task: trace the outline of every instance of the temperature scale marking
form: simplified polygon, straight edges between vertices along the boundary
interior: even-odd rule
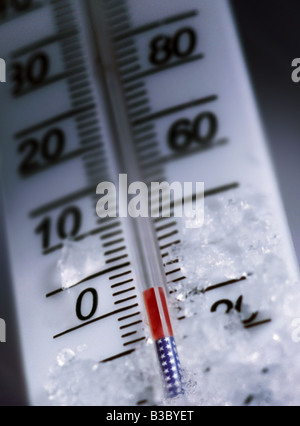
[[[6,162],[15,172],[7,190],[8,195],[24,192],[24,208],[22,212],[8,196],[9,212],[14,212],[14,218],[8,217],[11,253],[27,378],[31,401],[38,403],[41,386],[40,371],[47,369],[63,344],[73,346],[89,335],[89,356],[106,363],[134,353],[139,344],[146,340],[139,294],[139,267],[135,254],[141,247],[141,240],[136,242],[126,221],[99,219],[96,213],[96,186],[100,181],[115,180],[114,170],[116,165],[111,144],[117,146],[120,128],[125,128],[124,141],[128,135],[133,143],[132,164],[146,183],[169,181],[175,174],[182,183],[187,178],[204,177],[207,181],[204,197],[208,198],[243,188],[245,181],[238,166],[230,161],[238,138],[232,126],[227,126],[228,115],[223,120],[228,94],[213,77],[209,81],[207,64],[213,65],[214,49],[210,51],[200,32],[205,31],[207,7],[216,17],[216,2],[211,6],[191,1],[185,6],[174,0],[160,19],[141,17],[141,21],[135,16],[131,0],[91,0],[87,2],[64,0],[27,1],[22,8],[18,2],[0,8],[1,38],[14,21],[30,30],[33,21],[46,23],[25,41],[16,34],[12,49],[8,53],[11,78],[4,100],[17,111],[13,127],[7,118],[8,129],[1,129],[1,138],[14,141]],[[97,270],[74,283],[65,292],[56,280],[49,276],[49,269],[54,270],[66,240],[71,237],[75,245],[92,240],[97,241],[103,263]],[[175,284],[184,282],[186,278],[179,258],[172,254],[172,249],[183,241],[178,221],[172,217],[160,217],[153,220],[156,246],[168,292],[176,295]],[[243,296],[225,296],[222,290],[239,289],[255,271],[245,275],[213,284],[187,296],[195,297],[205,294],[212,297],[211,314],[223,310],[228,313],[234,310],[243,315]],[[184,87],[185,79],[197,74],[202,85],[177,97],[168,86],[171,74],[176,80],[176,87]],[[26,336],[34,329],[44,355],[33,361],[39,368],[30,369],[32,352]],[[245,319],[241,318],[244,328],[251,330],[272,323],[272,318],[259,318],[259,312],[253,312]],[[29,288],[33,288],[32,301],[36,306],[36,317],[41,319],[46,332],[36,329],[29,305],[22,305]],[[111,65],[117,88],[105,82],[106,61]],[[161,336],[160,349],[165,351],[168,344],[173,349],[172,331],[168,330],[170,336]],[[217,180],[206,166],[215,162],[222,168],[221,178]],[[105,28],[105,36],[110,48],[107,55],[98,32],[102,20]],[[17,244],[13,230],[16,222],[24,225]],[[186,319],[179,307],[176,313],[178,322]],[[102,347],[96,347],[92,332],[97,333]],[[114,109],[114,94],[120,102],[118,114]],[[90,312],[85,312],[88,297],[92,301]],[[191,193],[189,202],[194,203],[198,194]],[[226,5],[218,5],[226,19]],[[177,204],[185,200],[173,200],[171,214]],[[157,199],[157,208],[163,209],[162,201]],[[20,112],[27,101],[23,120]],[[139,405],[147,403],[147,399],[140,399]],[[164,296],[159,307],[164,309]],[[148,5],[150,13],[155,4]],[[172,357],[177,359],[175,349]]]

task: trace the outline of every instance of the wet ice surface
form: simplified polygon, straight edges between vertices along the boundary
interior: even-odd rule
[[[57,362],[51,369],[46,387],[50,402],[55,405],[136,405],[139,401],[146,405],[298,405],[300,401],[300,364],[298,360],[300,345],[295,338],[300,335],[295,328],[295,319],[300,317],[300,285],[290,278],[282,252],[281,237],[273,227],[273,219],[265,205],[264,198],[249,195],[242,197],[236,192],[210,199],[206,202],[204,226],[200,230],[182,228],[182,243],[170,252],[170,259],[177,255],[187,280],[171,284],[171,309],[174,320],[175,336],[183,369],[186,393],[184,399],[179,398],[172,401],[164,401],[153,342],[149,339],[132,355],[107,364],[98,364],[95,360],[85,361],[80,360],[80,351],[88,348],[67,349],[58,355]],[[225,284],[218,288],[211,288],[221,283]]]
[[[104,263],[99,255],[99,245],[98,241],[92,238],[87,238],[79,244],[70,239],[65,242],[60,259],[58,263],[57,267],[61,280],[61,285],[63,289],[68,289],[88,276],[98,271],[103,267]]]

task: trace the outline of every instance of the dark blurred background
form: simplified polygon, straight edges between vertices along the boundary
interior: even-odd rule
[[[292,70],[291,63],[294,58],[300,57],[300,0],[231,0],[237,22],[256,97],[267,136],[285,207],[298,259],[300,261],[300,121],[299,116],[300,110],[300,84],[293,83],[291,77]]]
[[[232,5],[241,38],[241,40],[266,134],[268,138],[273,159],[297,255],[300,261],[300,116],[300,84],[293,83],[291,79],[292,68],[291,64],[293,59],[300,56],[300,0],[231,0]],[[18,358],[19,348],[11,301],[0,299],[0,313],[7,323],[7,344],[0,344],[0,405],[25,405],[26,401],[20,363]],[[4,229],[0,227],[0,266],[1,292],[2,296],[7,292],[3,289],[9,288],[9,273],[7,269],[7,258],[4,240]]]

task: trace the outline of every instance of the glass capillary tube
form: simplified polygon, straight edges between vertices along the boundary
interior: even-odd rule
[[[166,398],[172,398],[184,393],[182,381],[182,373],[170,319],[165,291],[166,285],[166,278],[160,251],[151,218],[137,217],[139,218],[127,218],[131,229],[131,244],[134,249],[135,263],[138,269],[137,274],[139,281],[139,286],[142,292],[151,332],[156,347]],[[97,47],[100,54],[101,72],[104,83],[105,95],[114,143],[112,144],[113,156],[115,160],[115,179],[118,180],[120,170],[125,171],[128,179],[128,184],[142,180],[134,147],[133,140],[126,110],[126,106],[122,94],[122,88],[119,80],[108,33],[103,6],[99,1],[92,0],[88,3],[90,16],[94,24],[94,29],[98,43]],[[122,197],[124,193],[120,187],[118,196]]]

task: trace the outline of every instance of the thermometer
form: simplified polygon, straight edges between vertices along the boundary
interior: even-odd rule
[[[250,298],[258,292],[260,276],[256,270],[230,270],[230,263],[223,275],[216,269],[201,264],[203,273],[195,279],[196,258],[191,270],[184,254],[188,247],[201,248],[200,241],[191,237],[203,234],[187,230],[188,219],[172,217],[138,218],[100,218],[97,212],[97,187],[102,181],[117,184],[119,175],[126,174],[130,183],[142,180],[148,187],[154,182],[205,182],[204,203],[210,209],[239,196],[248,203],[247,194],[258,206],[263,199],[270,207],[281,238],[281,248],[288,279],[294,282],[298,280],[298,269],[276,183],[228,3],[214,0],[163,1],[153,0],[26,0],[18,2],[8,0],[1,3],[0,19],[1,55],[7,64],[7,83],[1,85],[1,163],[10,262],[21,340],[23,362],[30,404],[49,403],[43,387],[49,370],[61,350],[85,345],[86,349],[78,355],[81,360],[94,359],[104,368],[133,357],[150,341],[156,341],[158,354],[171,348],[170,362],[175,364],[175,381],[167,371],[164,380],[169,397],[183,393],[182,376],[173,334],[178,329],[180,354],[188,366],[188,355],[184,351],[184,338],[197,338],[184,304],[181,290],[188,288],[186,294],[204,298],[206,305],[197,315],[207,324],[220,315],[240,314],[243,332],[260,342],[275,333],[277,313],[256,311],[245,312],[246,295]],[[222,244],[221,236],[208,234],[214,248]],[[192,207],[198,195],[192,190],[186,195]],[[171,313],[167,311],[166,293],[171,293]],[[273,274],[266,268],[263,277]],[[191,287],[189,272],[195,281]],[[158,356],[161,366],[165,360]]]

